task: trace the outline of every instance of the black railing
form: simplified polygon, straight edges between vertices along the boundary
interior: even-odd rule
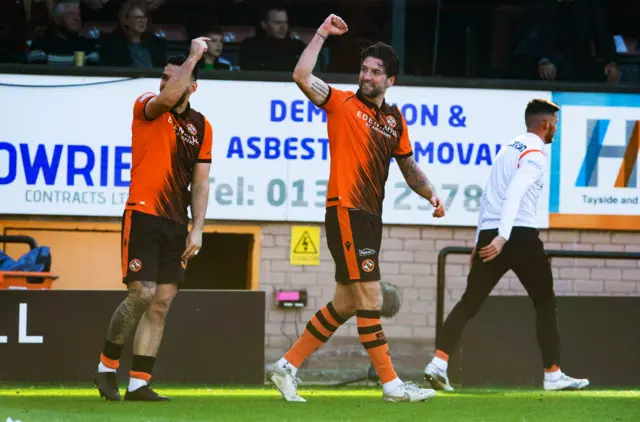
[[[437,282],[436,324],[436,339],[444,322],[444,308],[446,284],[445,279],[445,268],[447,255],[469,255],[472,251],[472,247],[445,247],[438,253]],[[640,253],[634,252],[615,252],[593,251],[561,250],[545,250],[549,259],[561,257],[564,258],[580,258],[630,260],[640,260]]]
[[[566,92],[628,93],[637,94],[638,86],[634,84],[617,84],[569,82],[505,79],[463,78],[403,75],[394,85],[399,86],[453,88],[519,90],[525,90]],[[161,78],[162,68],[149,69],[97,66],[79,67],[67,66],[59,67],[47,65],[0,63],[0,74],[41,75],[129,78]],[[198,79],[209,80],[252,81],[275,82],[288,82],[293,83],[292,72],[254,71],[242,71],[220,72],[202,70]],[[326,83],[357,84],[357,73],[352,73],[330,73],[318,74]]]

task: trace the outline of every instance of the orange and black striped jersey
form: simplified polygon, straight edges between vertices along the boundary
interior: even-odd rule
[[[199,162],[210,163],[212,146],[212,128],[205,116],[189,107],[181,114],[167,112],[153,120],[146,119],[145,105],[156,94],[146,92],[135,101],[133,112],[132,133],[132,157],[131,178],[126,209],[133,210],[158,216],[184,224],[188,223],[187,209],[190,203],[190,186],[195,165]]]
[[[327,207],[337,205],[358,209],[376,215],[381,215],[386,183],[392,156],[398,158],[411,156],[413,152],[408,136],[407,124],[398,108],[384,102],[380,108],[363,97],[358,89],[357,93],[330,88],[329,96],[322,108],[327,112],[327,124],[331,161],[326,203]]]

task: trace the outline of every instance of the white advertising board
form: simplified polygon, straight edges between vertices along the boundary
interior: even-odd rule
[[[0,75],[0,106],[5,123],[0,129],[0,214],[121,216],[127,195],[129,179],[132,107],[136,98],[146,91],[157,92],[159,81],[154,79],[128,79],[17,75]],[[192,97],[192,107],[204,114],[213,125],[213,158],[208,218],[223,220],[254,220],[324,222],[326,184],[329,176],[329,153],[325,113],[308,102],[294,83],[200,80],[197,92]],[[429,224],[453,226],[476,226],[480,198],[492,163],[501,145],[524,132],[524,109],[531,98],[551,98],[551,92],[413,87],[397,86],[388,91],[387,102],[398,105],[405,117],[416,159],[447,203],[447,216],[442,219],[431,218],[431,205],[408,189],[396,163],[392,163],[386,187],[383,221],[390,224]],[[540,227],[548,227],[548,182],[538,207]],[[335,86],[340,89],[357,90],[356,84]]]

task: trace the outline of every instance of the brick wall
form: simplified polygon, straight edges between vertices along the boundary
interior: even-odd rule
[[[383,320],[383,328],[392,348],[394,363],[401,373],[415,373],[422,370],[433,353],[436,315],[436,276],[438,251],[447,246],[472,246],[475,230],[466,228],[386,226],[383,232],[381,263],[382,279],[400,287],[403,298],[402,308],[394,318]],[[320,266],[302,267],[289,265],[290,224],[265,224],[262,228],[260,283],[261,289],[267,292],[266,331],[266,362],[279,358],[298,336],[317,309],[331,300],[334,290],[334,265],[326,245],[324,230],[321,225]],[[552,262],[556,293],[560,295],[640,295],[640,262],[620,260],[580,259],[554,258]],[[368,357],[359,344],[355,317],[334,334],[333,338],[305,364],[305,378],[334,379],[352,376],[356,370],[360,376],[369,364]],[[640,233],[554,230],[540,232],[547,249],[615,251],[640,252]],[[446,266],[447,286],[445,313],[459,300],[466,285],[468,256],[449,255]],[[299,311],[282,311],[275,307],[272,293],[276,288],[306,288],[309,296],[307,309]],[[525,291],[512,273],[508,273],[493,291],[494,295],[526,295]]]

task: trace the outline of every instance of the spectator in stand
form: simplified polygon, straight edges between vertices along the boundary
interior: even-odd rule
[[[147,3],[143,0],[128,0],[122,6],[119,13],[119,23],[117,28],[110,34],[104,37],[101,50],[102,64],[106,66],[112,66],[142,68],[164,67],[166,59],[166,41],[162,38],[155,36],[152,30]]]
[[[615,83],[619,81],[620,73],[617,63],[613,35],[610,29],[608,20],[600,0],[530,0],[527,8],[529,27],[525,37],[516,49],[514,58],[519,62],[517,72],[518,76],[526,78],[537,78],[550,81],[593,82],[604,82]],[[592,53],[592,44],[595,49],[595,57]]]
[[[604,82],[614,83],[618,82],[620,75],[615,58],[615,51],[613,35],[609,28],[609,23],[599,0],[555,0],[556,17],[552,30],[551,42],[546,49],[547,55],[541,59],[538,65],[541,79],[553,80],[557,78],[561,80]],[[591,55],[591,41],[595,43],[597,55],[605,62],[599,65],[593,62]]]
[[[201,62],[201,68],[205,70],[232,70],[232,66],[231,62],[221,57],[224,46],[224,34],[222,30],[218,28],[213,28],[212,30],[206,31],[201,35],[210,39],[207,43],[207,50],[203,55]]]
[[[64,65],[75,65],[74,55],[80,51],[85,55],[81,65],[87,64],[98,65],[100,58],[94,41],[79,35],[79,31],[82,27],[82,21],[79,0],[58,0],[53,7],[52,16],[53,25],[42,34],[34,39],[27,57],[29,63]]]
[[[289,31],[288,13],[284,9],[272,7],[267,10],[261,22],[261,30],[258,35],[242,42],[240,52],[240,69],[245,70],[288,71],[293,71],[306,45],[301,41],[291,37]]]

